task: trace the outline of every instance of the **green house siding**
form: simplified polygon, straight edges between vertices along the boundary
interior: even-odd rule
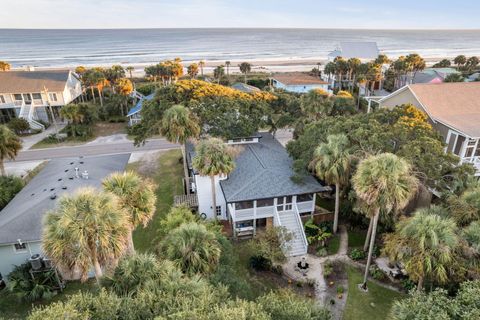
[[[41,242],[32,242],[27,244],[26,252],[15,252],[13,244],[5,245],[0,245],[0,272],[5,279],[8,274],[12,271],[14,266],[22,264],[28,260],[32,254],[42,254],[41,246]]]

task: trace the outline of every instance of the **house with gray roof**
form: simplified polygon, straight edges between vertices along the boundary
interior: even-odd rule
[[[51,114],[49,107],[55,110],[77,99],[82,93],[82,88],[80,80],[74,73],[69,70],[43,70],[41,71],[16,71],[0,72],[0,123],[4,123],[15,117],[23,118],[28,121],[32,129],[44,129],[44,126],[38,121],[47,122],[51,122]]]
[[[43,255],[41,244],[42,240],[43,220],[46,213],[56,207],[58,199],[64,195],[70,195],[76,192],[79,188],[86,187],[100,188],[102,179],[114,172],[124,171],[129,159],[130,154],[115,155],[88,157],[64,158],[50,160],[42,170],[19,192],[0,213],[0,272],[4,277],[12,270],[14,265],[19,265],[23,263],[35,254]]]
[[[191,164],[195,154],[194,144],[187,144],[187,162],[189,171],[191,175],[191,189],[195,193],[189,196],[195,199],[189,203],[195,203],[201,216],[208,219],[218,219],[228,222],[231,226],[234,236],[251,236],[255,234],[257,229],[269,226],[278,226],[285,227],[294,237],[289,246],[288,255],[293,256],[306,254],[308,246],[304,232],[301,217],[311,215],[315,210],[316,193],[331,190],[322,185],[313,176],[296,177],[293,168],[293,161],[284,148],[270,133],[262,132],[255,136],[230,140],[225,142],[239,149],[239,153],[235,160],[235,169],[227,176],[216,176],[215,180],[217,208],[213,208],[212,199],[212,180],[207,176],[202,176],[193,170]]]

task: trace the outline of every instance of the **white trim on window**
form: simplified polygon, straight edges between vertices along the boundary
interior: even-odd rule
[[[14,243],[13,246],[14,253],[19,254],[27,253],[29,251],[28,244],[29,243]]]

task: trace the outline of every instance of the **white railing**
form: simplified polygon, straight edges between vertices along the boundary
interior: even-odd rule
[[[282,227],[282,225],[279,215],[278,211],[275,206],[274,209],[274,220],[276,224],[277,225],[275,226]]]
[[[312,212],[314,207],[313,205],[314,205],[313,201],[308,201],[304,202],[297,202],[298,211],[301,213],[306,212]]]
[[[303,242],[306,249],[308,248],[308,244],[303,224],[301,220],[298,208],[296,204],[294,206],[294,214],[297,221],[299,227],[301,231],[301,235],[302,241]]]

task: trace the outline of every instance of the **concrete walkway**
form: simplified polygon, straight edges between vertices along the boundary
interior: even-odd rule
[[[24,137],[22,137],[22,151],[28,150],[34,145],[50,135],[55,133],[55,126],[51,125],[49,128],[37,134],[32,135]],[[59,131],[65,127],[65,124],[57,124],[58,129]]]

